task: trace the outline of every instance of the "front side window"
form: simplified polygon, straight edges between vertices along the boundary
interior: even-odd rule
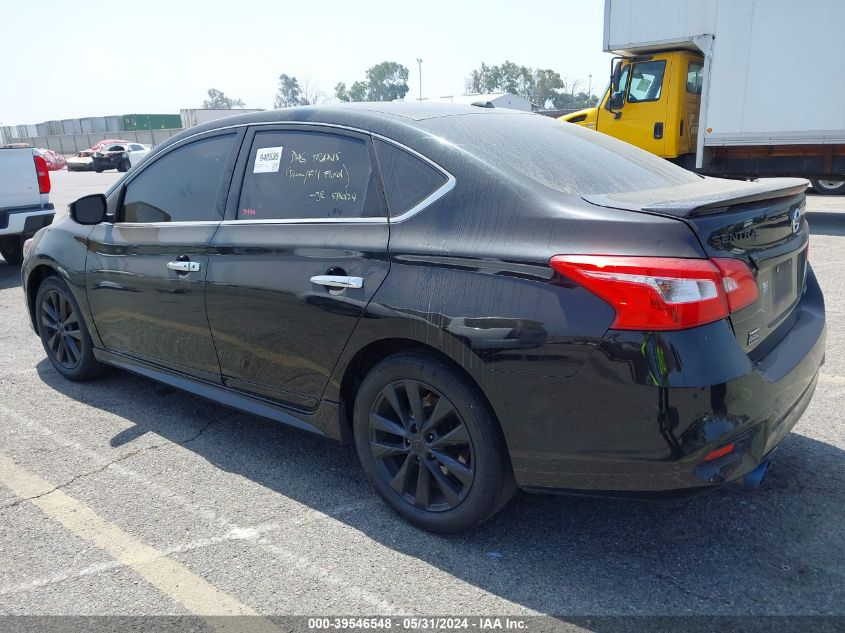
[[[700,62],[696,62],[689,62],[686,85],[686,89],[687,93],[696,94],[700,95],[702,93],[703,77],[703,64]]]
[[[629,103],[655,101],[659,100],[661,95],[666,62],[664,61],[648,61],[634,64],[631,76],[627,99]]]
[[[445,184],[448,177],[428,163],[392,144],[376,139],[375,146],[389,210],[394,217],[408,211]]]
[[[376,186],[376,180],[367,143],[359,138],[332,133],[308,131],[258,131],[254,136],[239,201],[238,220],[289,219],[352,219],[366,217],[385,217]]]
[[[232,150],[235,133],[191,142],[162,156],[150,164],[135,178],[128,185],[124,196],[122,222],[174,222],[222,220],[223,212],[219,199],[222,176]]]

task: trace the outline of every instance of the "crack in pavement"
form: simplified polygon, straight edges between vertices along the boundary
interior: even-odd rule
[[[60,484],[56,485],[50,489],[38,494],[20,498],[8,504],[0,506],[0,512],[12,508],[26,502],[46,496],[54,492],[65,488],[82,479],[101,473],[113,465],[129,459],[143,452],[156,449],[170,445],[184,446],[195,441],[204,435],[211,427],[234,418],[238,413],[233,411],[216,419],[211,420],[204,425],[195,433],[186,439],[178,441],[165,441],[133,450],[102,465],[95,469],[81,473]]]

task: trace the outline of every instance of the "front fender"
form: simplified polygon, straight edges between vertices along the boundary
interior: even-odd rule
[[[34,304],[38,286],[41,280],[48,275],[57,275],[65,282],[73,295],[83,314],[95,347],[101,347],[102,343],[96,330],[89,305],[85,285],[85,268],[88,248],[87,239],[94,227],[78,224],[66,216],[39,232],[39,238],[22,264],[22,283],[25,294],[27,308],[33,327],[37,331],[34,313]]]

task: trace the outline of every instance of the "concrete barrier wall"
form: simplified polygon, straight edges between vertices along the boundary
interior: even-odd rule
[[[183,130],[178,129],[164,129],[114,132],[101,132],[82,134],[54,135],[30,137],[14,139],[15,142],[29,143],[35,147],[50,149],[65,155],[72,155],[89,148],[97,142],[106,139],[120,139],[155,146]]]

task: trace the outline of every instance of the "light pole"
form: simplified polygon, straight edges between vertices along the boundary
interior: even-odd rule
[[[422,82],[421,65],[423,60],[420,58],[416,58],[417,63],[418,61],[419,75],[419,100],[422,101]]]
[[[591,96],[591,84],[592,76],[590,73],[588,76],[588,96]]]

